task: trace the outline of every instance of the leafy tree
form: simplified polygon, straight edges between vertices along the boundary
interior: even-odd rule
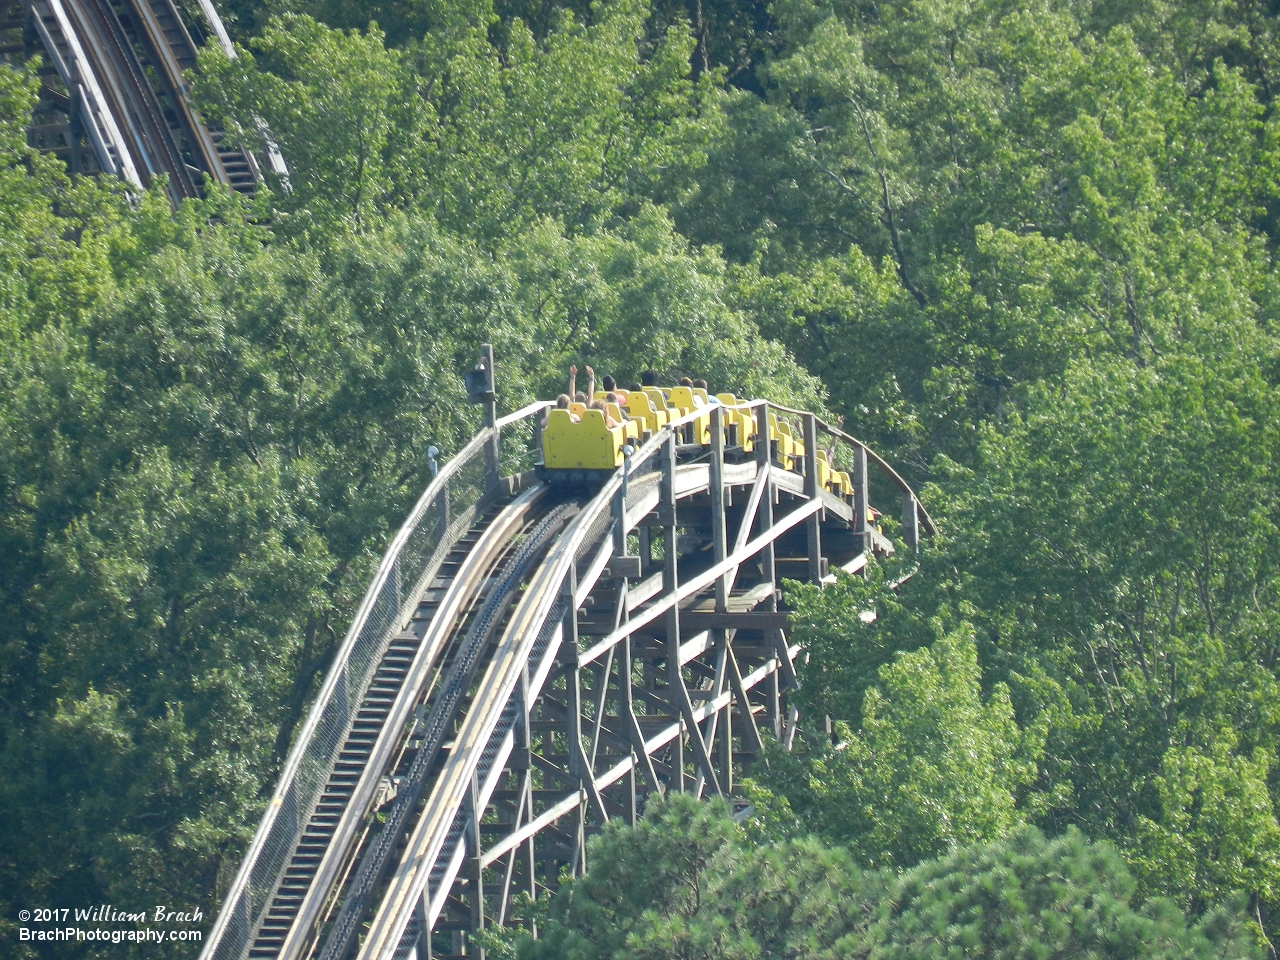
[[[637,4],[616,0],[602,6],[588,27],[566,14],[541,42],[517,22],[501,52],[492,46],[483,25],[436,31],[400,51],[386,50],[376,29],[368,35],[333,30],[303,15],[275,19],[232,61],[212,47],[202,51],[198,93],[207,110],[228,119],[250,140],[259,139],[255,118],[262,118],[290,158],[293,195],[277,201],[304,225],[284,225],[295,236],[313,219],[348,218],[357,228],[374,211],[389,204],[426,210],[455,232],[495,241],[515,234],[543,216],[558,219],[570,229],[597,225],[660,181],[678,183],[699,165],[706,130],[696,121],[708,86],[687,79],[688,32],[673,27],[644,61],[636,53],[644,22]]]
[[[1226,898],[1239,889],[1251,890],[1272,903],[1276,900],[1275,878],[1280,829],[1266,784],[1275,760],[1269,751],[1259,747],[1248,757],[1234,751],[1234,735],[1226,730],[1212,746],[1213,753],[1194,747],[1173,747],[1162,757],[1160,773],[1155,779],[1160,811],[1158,820],[1144,817],[1138,823],[1133,867],[1151,888],[1182,892],[1181,901],[1200,911],[1209,903]]]
[[[857,727],[861,722],[866,692],[878,682],[881,671],[903,652],[925,646],[937,638],[940,623],[928,623],[913,603],[903,601],[911,588],[898,583],[909,570],[901,560],[871,558],[861,577],[836,574],[836,582],[822,587],[787,581],[785,599],[791,610],[792,636],[809,654],[802,662],[803,682],[794,694],[807,716],[839,718]]]
[[[755,799],[765,807],[765,818],[790,832],[812,832],[828,841],[847,844],[858,861],[873,866],[909,866],[958,846],[1000,838],[1022,822],[1018,793],[1034,780],[1045,737],[1043,722],[1021,731],[1015,721],[1008,689],[1000,683],[983,703],[972,627],[964,625],[939,635],[931,645],[901,655],[879,669],[880,686],[867,688],[858,730],[841,721],[834,728],[835,745],[809,734],[808,752],[797,756],[775,754]]]
[[[831,409],[921,477],[944,533],[905,584],[899,567],[789,596],[810,657],[799,698],[807,716],[843,719],[835,745],[812,734],[806,758],[779,758],[769,775],[777,825],[851,842],[860,862],[905,864],[975,839],[1014,835],[907,871],[901,913],[883,912],[894,877],[853,872],[851,854],[792,839],[754,848],[733,828],[684,817],[707,861],[666,878],[660,914],[644,917],[618,903],[592,916],[630,931],[614,941],[562,914],[577,949],[765,956],[983,948],[1137,956],[1238,948],[1216,905],[1240,889],[1271,939],[1277,875],[1275,450],[1276,18],[1262,0],[1038,4],[676,0],[589,4],[230,0],[240,57],[205,53],[194,83],[205,109],[250,143],[266,120],[289,160],[292,177],[249,202],[216,194],[173,212],[160,190],[133,197],[107,179],[71,178],[24,142],[39,76],[0,65],[0,719],[0,820],[7,857],[0,897],[7,905],[145,897],[210,905],[233,869],[258,805],[383,540],[425,481],[424,446],[454,450],[476,425],[453,373],[483,338],[500,350],[503,405],[558,391],[567,362],[591,362],[625,380],[644,367],[708,377],[715,387]],[[1018,832],[1021,821],[1113,840],[1133,872],[1122,880],[1106,847]],[[1052,870],[1109,879],[1068,884],[1069,921],[1048,904]],[[1131,883],[1209,921],[1197,930],[1165,904],[1132,909]],[[679,859],[656,834],[636,850]]]
[[[303,221],[289,224],[291,233],[326,228],[345,221],[352,230],[361,231],[383,207],[390,186],[386,169],[393,97],[402,91],[398,56],[384,47],[382,34],[375,28],[367,35],[332,30],[306,16],[291,15],[271,22],[249,49],[241,48],[236,59],[229,59],[213,44],[201,50],[199,100],[211,114],[231,119],[240,139],[261,150],[265,130],[289,157],[290,173],[287,184],[272,184],[289,192],[282,200],[292,216]]]
[[[1197,922],[1191,922],[1166,899],[1135,903],[1135,885],[1117,852],[1106,844],[1089,844],[1077,830],[1050,841],[1033,828],[1025,828],[1000,844],[965,848],[906,872],[888,892],[868,937],[871,946],[866,955],[881,958],[948,957],[973,954],[995,958],[1050,957],[1248,957],[1260,953],[1254,934],[1238,909],[1215,910]]]
[[[485,939],[494,955],[521,958],[561,957],[582,960],[630,957],[725,958],[944,957],[1131,958],[1252,957],[1261,954],[1243,915],[1234,905],[1213,911],[1200,921],[1191,920],[1167,900],[1139,901],[1133,880],[1114,847],[1090,843],[1076,830],[1051,841],[1033,828],[1024,828],[999,843],[965,847],[901,873],[859,870],[844,850],[827,848],[810,838],[754,847],[718,806],[675,795],[651,802],[646,817],[634,828],[612,823],[588,845],[589,869],[581,878],[563,881],[558,892],[537,907],[539,938],[517,930],[490,932]]]
[[[975,448],[975,423],[1003,416],[1029,383],[1061,375],[1072,359],[1104,353],[1143,357],[1177,342],[1195,318],[1269,303],[1266,257],[1251,228],[1273,188],[1274,139],[1253,88],[1240,73],[1219,64],[1206,84],[1191,91],[1161,64],[1148,61],[1129,27],[1120,24],[1100,38],[1085,34],[1069,5],[1010,11],[1002,4],[877,4],[875,10],[795,1],[774,8],[786,40],[782,53],[763,68],[767,99],[740,94],[726,103],[727,134],[712,146],[697,190],[680,197],[675,222],[695,240],[719,243],[741,267],[743,303],[833,388],[835,408],[858,417],[866,434],[895,444],[924,471],[935,450],[966,459]]]
[[[1276,676],[1272,644],[1276,557],[1274,486],[1267,479],[1273,458],[1275,388],[1263,377],[1256,352],[1270,349],[1244,329],[1237,344],[1213,340],[1218,356],[1165,356],[1146,366],[1102,361],[1073,368],[1062,388],[1033,390],[1025,416],[985,435],[980,463],[972,470],[953,470],[953,494],[942,508],[953,532],[938,556],[942,592],[971,604],[994,675],[1020,678],[1027,709],[1051,709],[1056,717],[1045,754],[1043,779],[1072,794],[1050,817],[1115,839],[1133,856],[1140,879],[1164,893],[1203,905],[1234,886],[1267,897],[1274,888],[1275,799],[1259,785],[1270,780]]]

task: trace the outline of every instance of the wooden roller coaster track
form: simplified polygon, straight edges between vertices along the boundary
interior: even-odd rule
[[[0,0],[0,58],[16,67],[40,55],[40,95],[29,131],[30,145],[63,159],[72,174],[109,173],[120,177],[135,187],[145,188],[163,174],[172,203],[201,195],[206,178],[236,192],[251,194],[263,177],[260,159],[227,136],[222,127],[206,123],[190,103],[186,72],[195,68],[197,52],[207,38],[233,57],[236,53],[210,0],[199,0],[196,11],[184,20],[174,0]],[[269,146],[263,161],[276,175],[287,179],[287,171],[277,150]]]
[[[622,468],[575,489],[547,485],[534,469],[545,402],[497,419],[489,392],[485,428],[441,468],[389,548],[303,727],[205,946],[201,960],[383,960],[480,955],[471,934],[489,924],[517,922],[515,894],[553,888],[563,869],[583,870],[588,836],[610,817],[634,822],[649,794],[673,790],[726,798],[741,810],[738,783],[770,739],[789,746],[799,717],[787,694],[797,685],[788,612],[779,605],[781,579],[831,583],[837,567],[853,574],[896,546],[867,521],[870,500],[891,496],[902,503],[897,549],[913,550],[934,527],[906,482],[863,444],[807,413],[759,400],[742,403],[767,438],[771,417],[785,419],[803,442],[803,456],[788,470],[763,441],[751,452],[726,447],[726,408],[711,406],[711,446],[680,445],[683,428],[706,410],[677,419],[629,454]],[[852,475],[853,503],[819,486],[818,450]]]

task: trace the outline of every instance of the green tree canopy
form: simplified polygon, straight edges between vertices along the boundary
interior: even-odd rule
[[[579,879],[567,880],[538,916],[539,939],[512,929],[489,935],[486,942],[497,955],[522,959],[621,960],[625,957],[736,960],[740,958],[885,958],[978,956],[1000,958],[1242,958],[1262,955],[1241,910],[1229,905],[1192,922],[1167,900],[1141,901],[1123,861],[1112,846],[1088,843],[1076,830],[1052,841],[1033,828],[1022,828],[1002,842],[967,846],[902,873],[860,870],[845,851],[808,839],[755,846],[718,806],[675,795],[651,803],[646,816],[634,829],[614,822],[588,845],[589,871]]]

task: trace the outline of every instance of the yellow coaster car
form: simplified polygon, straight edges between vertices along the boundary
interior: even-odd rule
[[[638,445],[646,428],[643,421],[628,419],[615,403],[606,403],[606,411],[614,421],[622,426],[626,436],[633,444]]]
[[[610,430],[606,425],[604,413],[597,409],[584,409],[579,422],[574,422],[568,409],[552,409],[548,415],[542,438],[544,468],[555,470],[613,470],[623,464],[623,449],[629,440],[625,423]]]
[[[666,392],[657,387],[645,386],[641,391],[648,396],[658,410],[667,410],[669,413],[669,418],[674,419],[678,412],[668,401]]]
[[[818,450],[815,457],[817,469],[817,484],[819,488],[831,490],[832,472],[828,461],[826,452],[822,450]]]

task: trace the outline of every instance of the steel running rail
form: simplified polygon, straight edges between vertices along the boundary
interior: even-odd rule
[[[395,696],[370,744],[370,731],[362,730],[353,750],[344,749],[330,779],[335,788],[326,810],[318,826],[303,833],[293,858],[276,883],[276,893],[248,956],[284,960],[296,957],[309,942],[331,886],[339,879],[372,806],[382,777],[395,770],[398,749],[404,747],[406,723],[413,717],[416,702],[436,687],[445,656],[478,596],[484,593],[494,570],[514,539],[542,514],[547,488],[539,483],[517,495],[491,521],[478,515],[469,535],[475,537],[438,597],[428,601],[435,606],[412,659],[399,682],[370,685],[370,714],[391,695]],[[417,619],[424,614],[420,604]]]
[[[444,745],[446,730],[472,681],[473,674],[519,583],[577,507],[571,503],[562,505],[546,516],[528,536],[517,553],[503,569],[501,582],[494,588],[469,632],[464,649],[460,651],[425,722],[421,745],[399,786],[397,795],[376,838],[362,859],[350,889],[344,899],[342,911],[329,934],[321,954],[322,960],[333,960],[346,954],[367,905],[367,898],[378,882],[409,818],[414,811],[426,778],[434,766]]]
[[[460,864],[456,855],[462,831],[454,827],[479,766],[492,740],[498,740],[498,754],[509,751],[509,730],[496,733],[512,695],[527,669],[529,696],[535,696],[545,677],[555,649],[562,639],[562,631],[555,630],[539,662],[530,662],[530,657],[560,593],[560,587],[579,548],[602,511],[607,510],[621,478],[613,478],[573,520],[536,573],[473,700],[472,709],[464,719],[450,755],[408,844],[408,851],[378,909],[359,956],[392,959],[420,901],[433,894],[425,919],[430,928],[440,911],[440,890],[447,891]],[[434,891],[427,891],[427,884],[442,859],[448,863]],[[444,850],[450,839],[454,850]]]

